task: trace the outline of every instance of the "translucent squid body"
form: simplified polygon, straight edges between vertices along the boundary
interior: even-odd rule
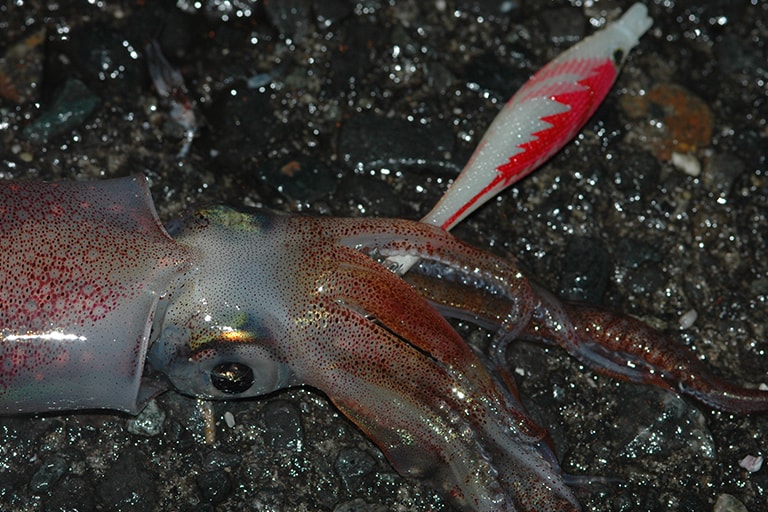
[[[309,385],[322,391],[377,444],[400,473],[438,488],[464,511],[578,511],[580,507],[564,480],[543,432],[523,411],[501,356],[507,340],[524,338],[556,343],[587,365],[620,378],[670,387],[720,409],[741,412],[768,410],[768,393],[734,386],[720,380],[692,353],[637,320],[590,307],[564,303],[528,282],[514,263],[466,245],[444,231],[490,195],[528,171],[572,135],[607,91],[622,58],[649,24],[643,7],[635,6],[622,20],[573,48],[541,72],[503,112],[468,167],[493,168],[482,177],[463,176],[451,194],[427,220],[437,225],[404,220],[315,218],[265,213],[241,213],[221,206],[197,211],[165,230],[157,217],[143,176],[87,183],[2,182],[0,191],[0,413],[9,414],[103,407],[135,413],[153,396],[170,386],[192,396],[221,399],[257,396],[290,386]],[[500,338],[489,355],[473,351],[444,318],[457,316],[497,330]],[[521,121],[529,133],[521,135],[508,114],[531,115],[529,101],[541,106],[546,115]],[[411,269],[401,278],[384,264],[406,258]],[[540,134],[554,129],[547,148],[540,147]],[[504,141],[511,130],[514,142]]]

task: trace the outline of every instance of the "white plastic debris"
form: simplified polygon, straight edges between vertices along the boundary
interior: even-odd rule
[[[226,424],[229,428],[233,428],[236,424],[234,415],[231,412],[227,411],[224,414],[224,419]]]
[[[671,162],[673,166],[682,171],[689,176],[696,177],[701,174],[701,165],[698,159],[693,155],[689,153],[683,153],[673,152],[671,156]]]
[[[758,472],[761,468],[764,460],[765,459],[761,456],[748,455],[739,461],[739,466],[751,473]]]
[[[695,309],[691,309],[685,313],[679,318],[678,322],[681,329],[686,329],[690,328],[694,324],[698,317],[698,313]]]

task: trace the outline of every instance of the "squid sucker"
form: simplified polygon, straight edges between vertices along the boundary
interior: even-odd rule
[[[527,279],[514,262],[468,245],[446,231],[487,200],[534,169],[572,138],[610,89],[624,58],[651,24],[644,7],[636,4],[622,18],[564,53],[534,76],[504,108],[459,179],[423,222],[397,219],[312,217],[265,212],[241,212],[222,206],[199,209],[164,227],[157,215],[143,175],[93,182],[0,181],[0,415],[88,409],[109,409],[136,414],[156,395],[171,388],[194,397],[223,400],[254,397],[295,386],[309,386],[323,392],[338,409],[373,440],[400,474],[436,488],[462,511],[581,511],[547,442],[547,433],[524,412],[504,357],[507,344],[518,338],[556,344],[589,367],[615,378],[666,387],[724,411],[751,413],[768,411],[768,392],[724,382],[688,348],[636,319],[591,306],[563,302]],[[488,353],[473,348],[452,328],[448,317],[472,322],[498,333]]]

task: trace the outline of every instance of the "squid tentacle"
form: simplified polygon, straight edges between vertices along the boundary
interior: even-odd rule
[[[523,414],[507,401],[481,363],[453,329],[415,290],[392,274],[383,280],[379,264],[357,251],[348,249],[336,253],[339,272],[323,286],[323,294],[333,315],[352,316],[357,326],[357,337],[339,333],[341,347],[345,353],[368,352],[373,344],[377,354],[386,354],[379,364],[355,366],[346,370],[343,386],[337,387],[324,376],[312,376],[306,382],[325,390],[340,409],[376,440],[395,467],[405,474],[429,481],[433,486],[442,487],[459,503],[480,510],[549,510],[578,511],[577,502],[562,480],[538,429],[529,436],[527,417],[521,430],[517,420]],[[541,504],[527,504],[534,496]],[[382,303],[381,296],[394,297]],[[431,346],[428,354],[420,349]]]
[[[549,339],[558,343],[577,359],[599,372],[623,380],[654,385],[675,390],[692,397],[716,409],[729,412],[750,413],[768,411],[768,391],[737,386],[718,376],[686,346],[676,342],[665,334],[630,316],[620,315],[598,307],[562,302],[558,309],[564,314],[551,317],[557,323],[571,325],[567,330],[554,330],[551,320],[542,323],[535,314],[529,330],[524,336]]]
[[[768,391],[737,386],[716,375],[693,351],[663,333],[632,317],[618,314],[596,306],[562,301],[536,284],[531,283],[536,303],[530,322],[515,331],[520,335],[516,338],[558,344],[572,356],[599,373],[621,380],[654,385],[690,396],[716,409],[730,412],[747,413],[768,411]],[[439,287],[435,282],[436,276],[420,271],[423,267],[417,267],[404,278],[413,285],[445,315],[472,320],[487,328],[499,328],[499,334],[492,348],[491,358],[494,364],[503,368],[506,347],[513,339],[507,336],[498,320],[509,306],[503,298],[489,296],[486,290],[457,286],[450,287],[441,282]]]

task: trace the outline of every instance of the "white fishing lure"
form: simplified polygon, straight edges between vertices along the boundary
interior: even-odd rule
[[[434,208],[421,221],[448,230],[504,189],[527,175],[552,156],[574,137],[599,106],[612,86],[627,55],[652,24],[645,5],[636,3],[620,19],[578,43],[550,62],[533,76],[508,102],[492,123],[465,167]],[[408,257],[389,260],[390,267],[403,274],[418,260]]]
[[[550,62],[530,79],[509,101],[492,123],[467,164],[455,181],[438,203],[422,220],[448,230],[505,188],[527,175],[570,141],[595,111],[607,94],[615,80],[626,56],[652,24],[645,6],[639,3],[633,5],[620,19],[575,45]]]

